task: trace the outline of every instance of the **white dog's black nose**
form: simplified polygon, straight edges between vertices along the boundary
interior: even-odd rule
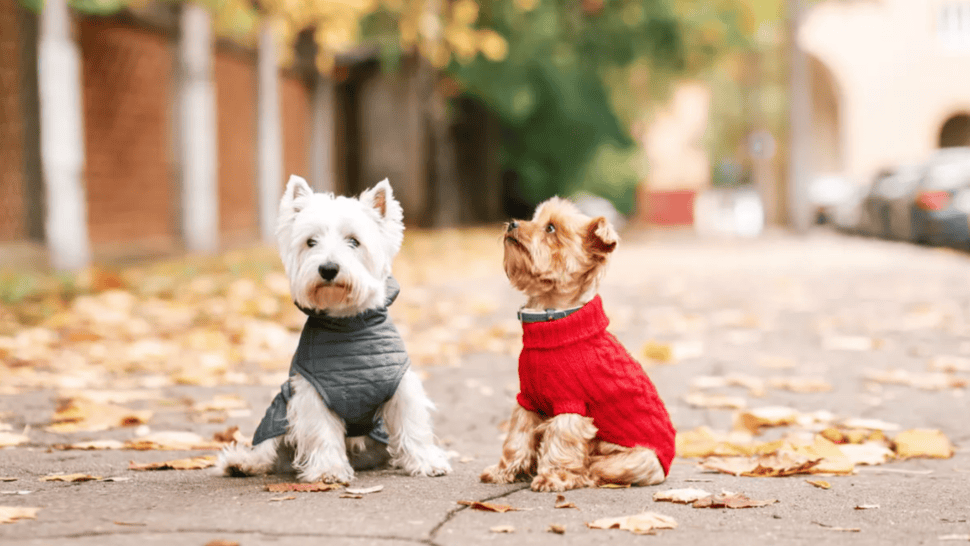
[[[320,275],[325,281],[329,282],[333,280],[337,275],[339,271],[338,265],[332,262],[329,262],[318,267],[318,271]]]

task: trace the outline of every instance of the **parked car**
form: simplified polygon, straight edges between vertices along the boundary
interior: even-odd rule
[[[920,180],[925,170],[924,166],[916,164],[906,164],[884,172],[877,176],[863,204],[860,230],[868,235],[906,241],[913,240],[911,221],[911,205],[914,201]]]
[[[920,180],[918,190],[910,208],[911,214],[913,235],[916,242],[923,244],[944,245],[965,248],[970,246],[970,163],[970,153],[965,149],[955,149],[945,153],[939,153],[928,162],[926,169]]]

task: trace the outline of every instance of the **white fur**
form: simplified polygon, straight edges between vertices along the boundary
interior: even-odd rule
[[[362,193],[359,199],[314,193],[303,178],[291,176],[280,204],[277,235],[282,261],[290,281],[293,298],[302,307],[326,312],[332,316],[352,316],[367,310],[383,306],[386,298],[386,280],[391,273],[391,264],[403,241],[403,213],[386,179]],[[344,421],[328,408],[313,386],[299,374],[290,378],[293,396],[287,407],[288,426],[284,435],[263,442],[251,449],[234,444],[221,452],[217,466],[225,475],[255,475],[283,471],[290,466],[302,481],[348,482],[354,478],[354,470],[374,467],[387,461],[412,475],[441,476],[451,471],[446,455],[434,442],[430,413],[433,408],[416,374],[409,370],[402,379],[396,392],[379,412],[383,416],[391,440],[388,448],[366,437],[347,438]],[[316,298],[316,290],[334,285],[348,287],[340,299]],[[340,270],[329,284],[321,278],[319,267],[331,263]],[[350,243],[351,236],[359,242],[358,247]]]

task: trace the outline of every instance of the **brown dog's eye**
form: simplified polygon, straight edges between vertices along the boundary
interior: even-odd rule
[[[548,225],[547,223],[546,230],[544,230],[548,233],[554,233],[556,230],[555,226],[551,223],[549,223]]]

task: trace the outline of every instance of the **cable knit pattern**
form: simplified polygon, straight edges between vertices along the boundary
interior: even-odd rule
[[[580,310],[565,318],[553,321],[523,324],[523,347],[519,361],[520,392],[516,399],[524,409],[548,416],[570,413],[591,417],[598,430],[597,438],[625,447],[644,446],[654,450],[667,475],[675,452],[675,431],[665,406],[643,368],[606,329],[609,323],[603,309],[601,298],[597,296]]]

